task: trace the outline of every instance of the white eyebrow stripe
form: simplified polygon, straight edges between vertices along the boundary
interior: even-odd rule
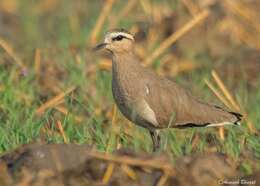
[[[134,37],[130,34],[123,32],[111,32],[113,33],[109,33],[109,37],[113,38],[119,36],[120,35],[124,36],[129,39],[134,40]]]

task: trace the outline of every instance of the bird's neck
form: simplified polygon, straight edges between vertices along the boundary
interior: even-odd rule
[[[129,84],[136,83],[140,77],[142,73],[141,70],[143,68],[140,63],[140,62],[134,53],[125,53],[127,54],[113,55],[112,73],[113,81],[117,82],[119,84],[127,85]]]
[[[134,53],[135,52],[129,52],[127,53],[113,54],[113,74],[114,72],[118,73],[122,73],[137,72],[142,68],[140,62]]]

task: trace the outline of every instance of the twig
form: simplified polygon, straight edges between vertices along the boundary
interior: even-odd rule
[[[115,167],[115,164],[112,162],[110,162],[107,167],[106,171],[103,177],[102,182],[103,184],[107,184],[109,181],[112,175],[113,171]]]
[[[66,136],[63,128],[60,120],[58,120],[57,123],[58,128],[62,136],[65,143],[66,144],[68,144],[68,140]]]
[[[49,100],[38,108],[36,111],[36,114],[40,114],[44,112],[47,109],[51,107],[53,107],[59,104],[65,96],[75,90],[76,87],[72,87],[67,90],[68,91],[62,92],[53,98]]]
[[[259,34],[260,32],[260,28],[259,24],[258,24],[253,20],[253,16],[255,19],[256,20],[258,20],[255,15],[254,17],[252,11],[252,10],[239,2],[227,0],[224,1],[224,2],[227,8],[228,6],[229,11],[235,14],[236,15],[240,16],[246,20]]]
[[[105,153],[101,153],[93,151],[91,152],[90,152],[87,154],[98,159],[109,161],[117,163],[130,165],[133,166],[138,166],[151,168],[155,169],[159,169],[167,172],[168,174],[173,175],[175,172],[173,168],[170,164],[171,163],[163,163],[161,159],[152,159],[154,160],[136,158],[127,156],[111,155]]]
[[[231,106],[227,100],[223,96],[209,81],[205,79],[206,80],[204,80],[207,85],[212,91],[224,104],[225,105],[229,108],[231,108]]]
[[[170,176],[166,173],[164,173],[161,177],[158,183],[157,182],[157,186],[165,186],[166,183],[169,177]]]
[[[40,76],[41,62],[41,51],[38,47],[35,52],[34,63],[35,61],[34,65],[34,69],[36,77],[37,78],[41,77]]]
[[[138,1],[136,0],[129,0],[125,7],[122,9],[118,15],[119,16],[116,16],[114,20],[112,20],[110,27],[111,28],[115,28],[120,20],[126,16],[127,16],[128,13],[134,8]]]
[[[245,115],[245,119],[248,127],[250,131],[250,132],[255,133],[257,133],[257,131],[254,126],[252,122],[248,117],[246,113]],[[258,134],[259,134],[259,133],[258,132]]]
[[[221,90],[225,96],[226,98],[223,97],[216,88],[214,88],[212,84],[210,84],[206,79],[205,81],[206,83],[213,92],[229,109],[233,109],[239,111],[237,112],[242,112],[246,121],[246,123],[250,131],[255,133],[256,131],[256,130],[253,125],[251,121],[248,117],[247,113],[241,109],[241,108],[234,99],[229,92],[223,82],[215,71],[213,69],[212,74],[212,75],[214,79],[218,86]],[[220,132],[220,136],[223,135],[221,131],[218,132]]]
[[[112,175],[113,169],[114,171],[115,163],[113,162],[111,162],[109,163],[103,178],[102,183],[107,184],[110,179],[110,178]],[[116,106],[114,103],[112,114],[112,131],[110,131],[110,135],[111,137],[111,133],[114,132],[115,132],[114,127],[116,119],[117,111]],[[111,138],[110,136],[107,147],[106,148],[106,152],[108,152],[111,145]],[[116,137],[117,138],[117,135],[116,133]],[[116,139],[116,141],[118,140]]]
[[[184,5],[188,10],[192,16],[194,16],[199,12],[199,8],[196,6],[192,0],[182,0],[182,2]]]
[[[112,126],[116,125],[115,124],[117,113],[117,108],[115,104],[113,106],[112,122]]]
[[[200,138],[198,134],[195,134],[195,136],[193,140],[192,139],[192,143],[191,146],[193,150],[196,146],[197,147],[198,144],[200,140]]]
[[[219,136],[222,141],[226,140],[225,139],[225,131],[223,126],[221,126],[217,129],[219,129]]]
[[[189,31],[196,25],[201,22],[206,18],[208,17],[210,12],[206,9],[199,14],[195,16],[194,17],[192,20],[187,23],[181,28],[174,33],[161,43],[161,44],[152,54],[152,55],[145,60],[145,64],[148,64],[155,60],[157,58],[169,47],[181,37]]]
[[[205,79],[206,80],[204,80],[207,85],[212,91],[224,104],[225,105],[229,108],[231,108],[231,106],[227,99],[224,97],[223,96],[210,82]],[[225,133],[223,126],[221,126],[217,129],[219,129],[219,135],[221,140],[223,141],[225,138],[224,132]]]
[[[147,16],[150,16],[152,12],[152,5],[151,5],[149,0],[142,0],[138,1],[140,2],[142,7],[144,11]]]
[[[90,38],[90,43],[92,44],[96,43],[97,39],[97,37],[105,21],[108,16],[113,4],[115,0],[106,0],[106,2],[101,11],[101,14],[100,14],[95,26],[93,30],[92,31]]]
[[[112,133],[115,133],[116,137],[115,135],[116,139],[116,145],[117,147],[118,139],[118,135],[116,130],[115,129],[116,125],[115,127],[115,123],[117,114],[117,108],[115,104],[113,105],[112,118],[112,122],[111,120],[112,124],[112,127],[111,125],[112,130],[110,132],[110,136],[107,147],[106,148],[106,152],[108,152],[110,148],[112,141],[112,137],[111,139]]]
[[[13,58],[16,63],[24,70],[28,69],[26,67],[22,61],[15,53],[13,49],[10,44],[7,43],[4,39],[0,38],[0,46],[6,51],[9,56]]]
[[[216,72],[216,71],[213,70],[212,73],[211,73],[214,79],[221,90],[231,104],[232,105],[231,109],[232,107],[238,111],[240,111],[240,108],[233,98],[230,93],[227,89],[223,82],[220,78]]]
[[[68,115],[69,113],[68,109],[64,107],[58,105],[57,104],[54,108],[65,115]],[[75,119],[77,122],[80,122],[84,119],[82,117],[78,116],[72,115]]]
[[[121,168],[131,179],[136,180],[137,180],[137,176],[134,170],[127,165],[126,164],[122,164],[121,167]]]

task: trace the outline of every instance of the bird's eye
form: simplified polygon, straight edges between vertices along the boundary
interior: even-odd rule
[[[119,35],[115,37],[111,40],[115,41],[119,41],[123,39],[125,37],[121,35]]]

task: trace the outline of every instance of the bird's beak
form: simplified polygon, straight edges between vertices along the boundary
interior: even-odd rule
[[[106,47],[107,43],[103,43],[99,44],[95,47],[92,49],[95,51],[102,49]]]

